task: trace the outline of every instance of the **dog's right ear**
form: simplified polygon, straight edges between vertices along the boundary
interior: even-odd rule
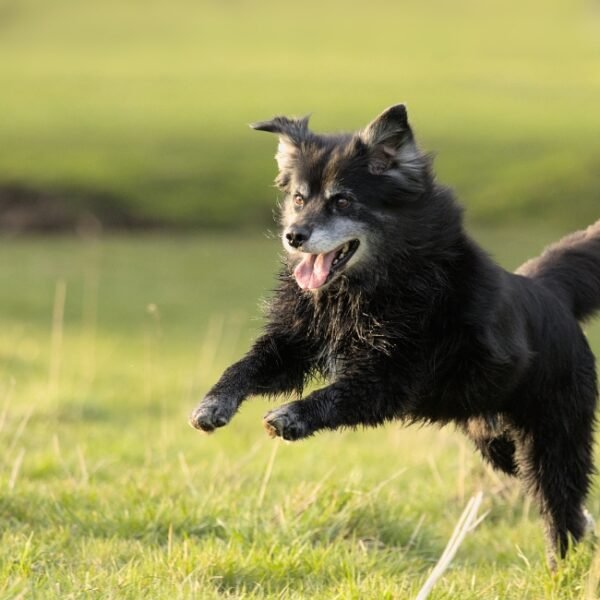
[[[299,146],[307,139],[310,134],[308,127],[309,115],[300,119],[292,119],[281,115],[270,120],[251,124],[250,127],[256,130],[279,134],[279,144],[277,152],[275,156],[280,172],[291,169],[297,156]]]

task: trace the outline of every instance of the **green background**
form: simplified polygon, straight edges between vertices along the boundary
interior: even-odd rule
[[[439,179],[455,188],[467,210],[470,232],[502,265],[511,270],[559,237],[600,218],[600,9],[595,1],[510,1],[330,2],[111,0],[0,0],[0,201],[10,185],[63,201],[73,214],[113,206],[172,227],[160,233],[0,237],[0,598],[117,598],[413,599],[438,559],[469,497],[482,489],[484,520],[466,539],[430,597],[434,599],[597,599],[600,579],[600,553],[584,543],[552,575],[546,566],[540,517],[517,483],[491,471],[452,428],[387,426],[376,430],[327,432],[293,445],[269,439],[262,430],[261,417],[272,405],[262,398],[249,401],[229,426],[209,437],[187,427],[188,414],[225,368],[244,353],[262,326],[261,300],[270,296],[281,250],[272,219],[275,139],[249,130],[246,124],[278,114],[312,114],[317,131],[359,128],[388,105],[404,100],[422,147],[436,152]],[[592,515],[600,517],[600,494],[596,480],[587,503]],[[600,327],[597,322],[586,327],[592,348],[600,352]]]
[[[0,181],[62,191],[76,212],[93,192],[106,193],[136,213],[177,224],[228,227],[263,226],[272,222],[275,139],[250,131],[246,124],[278,114],[312,114],[316,130],[340,130],[360,128],[385,107],[403,100],[408,105],[410,118],[424,148],[437,152],[439,178],[456,189],[474,219],[491,223],[531,220],[578,226],[597,218],[600,201],[600,12],[594,1],[542,0],[480,2],[473,0],[406,2],[379,0],[351,5],[338,1],[276,2],[272,1],[60,0],[0,0]]]

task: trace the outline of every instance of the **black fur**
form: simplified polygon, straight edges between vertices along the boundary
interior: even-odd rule
[[[292,276],[293,260],[284,266],[270,307],[265,331],[244,358],[229,368],[192,415],[192,425],[208,432],[227,423],[247,395],[301,394],[310,377],[319,373],[331,380],[328,386],[269,412],[264,421],[270,433],[292,440],[307,437],[322,429],[379,425],[391,420],[454,423],[471,438],[486,460],[503,472],[520,477],[539,503],[553,547],[563,556],[570,542],[580,540],[586,527],[583,506],[593,472],[592,451],[597,388],[594,358],[578,322],[600,309],[600,222],[562,240],[512,275],[494,263],[463,230],[461,210],[450,191],[434,181],[428,157],[417,150],[404,108],[394,107],[355,135],[323,136],[309,132],[307,120],[276,119],[256,127],[279,134],[284,145],[278,182],[289,198],[298,180],[309,182],[311,192],[301,218],[305,221],[333,218],[334,211],[323,196],[328,184],[335,180],[351,190],[353,202],[346,216],[368,229],[369,252],[362,260],[317,291],[302,291]]]

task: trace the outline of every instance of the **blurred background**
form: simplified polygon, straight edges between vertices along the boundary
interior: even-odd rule
[[[600,6],[593,0],[478,2],[474,0],[407,2],[381,0],[349,6],[339,1],[307,1],[300,4],[263,1],[72,0],[0,0],[0,208],[3,227],[18,227],[29,221],[14,205],[34,205],[40,216],[30,218],[39,228],[90,212],[108,224],[164,225],[173,228],[263,228],[270,225],[274,194],[267,186],[274,176],[274,140],[250,131],[246,124],[278,114],[313,115],[313,127],[319,130],[357,129],[389,104],[406,101],[413,125],[423,146],[438,153],[437,167],[441,178],[456,188],[474,220],[496,224],[533,220],[575,226],[597,218],[600,201]]]
[[[286,596],[296,589],[310,597],[407,598],[441,552],[468,497],[480,487],[492,513],[447,580],[448,597],[470,598],[481,580],[503,598],[541,598],[556,586],[579,590],[569,579],[551,580],[545,569],[540,523],[515,486],[487,470],[462,438],[449,431],[404,429],[396,423],[376,432],[327,432],[299,445],[276,445],[260,431],[267,401],[252,400],[229,427],[208,438],[187,427],[187,415],[225,367],[246,350],[261,327],[260,299],[269,296],[280,250],[273,220],[276,139],[250,130],[247,124],[279,114],[311,115],[313,129],[335,131],[361,127],[387,106],[404,101],[421,146],[436,153],[437,176],[460,195],[473,236],[510,270],[557,238],[600,218],[600,4],[595,0],[422,0],[418,2],[309,0],[298,3],[255,0],[0,0],[0,448],[0,595],[17,598],[25,589],[46,590],[44,597],[75,597],[75,592],[97,590],[100,597],[182,597]],[[600,351],[600,326],[587,328],[592,347]],[[600,494],[595,490],[587,507],[600,515]],[[584,577],[588,565],[584,560],[569,577]]]

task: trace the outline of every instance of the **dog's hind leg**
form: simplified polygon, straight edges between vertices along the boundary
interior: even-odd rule
[[[584,501],[590,486],[590,479],[593,471],[592,451],[593,417],[586,419],[579,419],[577,423],[565,423],[554,422],[551,428],[547,423],[524,436],[518,446],[518,460],[519,473],[537,500],[546,526],[546,531],[550,547],[548,555],[551,566],[555,566],[557,557],[564,557],[571,543],[576,543],[583,537],[589,527],[584,508]]]
[[[514,441],[506,433],[499,436],[490,438],[481,438],[473,441],[486,461],[494,468],[512,476],[517,476],[518,468],[515,458],[515,451],[516,449]]]
[[[481,418],[474,418],[469,420],[463,428],[466,435],[470,438],[485,460],[494,468],[512,476],[517,475],[518,469],[515,456],[516,446],[511,434],[509,430],[503,428],[503,424],[497,417],[491,421]]]

